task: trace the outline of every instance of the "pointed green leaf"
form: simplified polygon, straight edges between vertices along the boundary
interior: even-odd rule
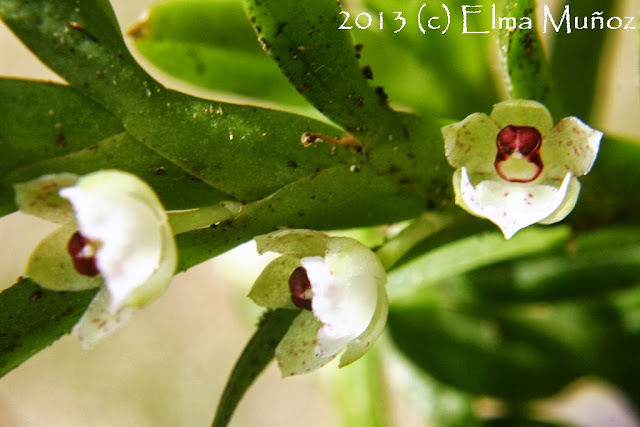
[[[263,52],[239,0],[212,1],[204,0],[173,0],[152,5],[148,12],[148,17],[129,31],[135,42],[137,48],[145,57],[162,70],[175,77],[212,90],[226,92],[289,105],[309,107],[308,103],[295,90],[273,61]]]
[[[257,331],[247,344],[242,354],[236,363],[225,387],[223,394],[220,399],[212,425],[214,427],[224,427],[229,423],[236,407],[247,390],[274,357],[276,345],[282,339],[299,312],[295,310],[280,309],[273,311],[267,311],[259,323]]]
[[[515,0],[508,0],[505,4],[502,16],[507,19],[511,19],[515,26],[504,25],[500,30],[500,45],[503,63],[509,78],[509,87],[512,98],[518,98],[535,100],[545,104],[553,110],[550,100],[554,101],[551,84],[550,69],[539,34],[536,16],[536,0],[530,0],[521,1]]]
[[[543,253],[558,247],[567,241],[570,235],[570,229],[566,227],[552,227],[542,228],[527,228],[509,240],[505,240],[501,234],[494,232],[489,232],[464,238],[438,247],[391,271],[388,276],[388,283],[387,287],[390,300],[399,299],[403,301],[410,301],[420,290],[441,280],[488,265],[529,255]]]
[[[379,21],[379,12],[383,12],[384,29],[380,32],[377,21],[367,31],[351,30],[357,41],[362,43],[362,64],[371,64],[375,77],[375,82],[384,86],[393,101],[400,92],[394,89],[398,85],[405,85],[404,91],[408,93],[410,105],[422,113],[444,117],[464,117],[473,112],[489,111],[492,105],[499,101],[497,80],[493,73],[494,66],[491,54],[495,48],[495,40],[490,33],[476,34],[472,32],[493,32],[491,25],[492,6],[496,3],[490,0],[473,1],[468,9],[466,33],[460,3],[434,2],[419,0],[390,1],[386,0],[365,0],[363,4],[374,20]],[[355,17],[365,10],[353,8],[351,12],[350,25],[354,24]],[[447,16],[443,3],[450,9],[451,21],[446,33],[442,33],[447,25]],[[402,23],[397,17],[398,10],[406,21],[404,28],[396,33]],[[425,35],[420,31],[417,18],[420,14]],[[413,75],[402,75],[412,68],[415,70]],[[430,24],[438,29],[430,29],[428,19],[436,17]],[[400,76],[401,81],[391,81]]]
[[[126,133],[121,133],[103,140],[89,147],[67,155],[39,161],[10,173],[6,178],[9,183],[24,182],[46,174],[71,172],[81,176],[101,169],[117,169],[133,173],[143,179],[152,187],[167,209],[188,209],[216,203],[223,200],[233,200],[233,198],[207,185],[169,161],[146,147]]]
[[[367,81],[368,72],[361,67],[357,59],[357,52],[348,32],[338,29],[342,21],[339,3],[315,0],[304,2],[289,0],[265,1],[247,0],[248,13],[265,50],[275,59],[296,89],[312,103],[319,111],[352,134],[360,138],[365,149],[378,143],[386,142],[386,137],[389,133],[401,138],[403,132],[387,105],[386,95],[379,89],[374,89]]]
[[[212,228],[198,230],[176,236],[180,254],[180,263],[178,269],[181,271],[228,250],[259,235],[282,228],[303,228],[323,230],[358,227],[383,223],[389,223],[416,216],[423,210],[423,204],[421,199],[406,193],[396,184],[376,174],[370,167],[364,166],[360,169],[351,171],[349,166],[339,165],[305,178],[284,187],[270,196],[246,206],[236,218]]]
[[[45,348],[70,330],[80,318],[97,291],[93,290],[78,292],[65,292],[61,293],[45,290],[40,287],[29,279],[21,279],[18,283],[0,293],[0,376],[5,374],[41,350]]]

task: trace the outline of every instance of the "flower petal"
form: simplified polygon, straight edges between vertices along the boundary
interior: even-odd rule
[[[74,214],[71,206],[68,201],[61,197],[58,193],[60,189],[75,185],[79,178],[77,175],[66,173],[61,174],[45,175],[25,183],[15,184],[16,204],[22,212],[31,215],[59,224],[72,223],[74,220]]]
[[[135,312],[135,308],[125,306],[120,308],[114,314],[110,309],[110,298],[109,293],[106,288],[101,288],[96,295],[81,319],[73,328],[72,333],[77,336],[83,348],[88,349],[94,346],[96,342],[109,335],[129,320]]]
[[[325,254],[327,242],[330,238],[326,234],[313,230],[293,229],[291,230],[282,230],[255,237],[257,249],[260,254],[269,251],[277,252],[285,255],[289,255],[301,258],[307,256],[322,256]]]
[[[248,295],[253,302],[260,306],[270,308],[296,308],[292,302],[289,284],[289,278],[294,270],[300,266],[300,259],[287,255],[282,255],[269,263],[256,280]]]
[[[102,171],[82,177],[76,186],[61,190],[60,194],[71,202],[75,211],[79,230],[83,236],[97,244],[96,264],[103,278],[111,296],[110,311],[115,314],[124,304],[142,305],[166,289],[175,269],[177,257],[173,238],[166,215],[154,192],[143,181],[132,175],[117,171]]]
[[[365,246],[352,239],[344,238],[331,238],[328,243],[326,257],[309,257],[301,259],[301,265],[306,269],[313,293],[312,309],[314,314],[323,324],[318,333],[318,347],[316,353],[321,357],[327,357],[336,354],[346,345],[364,333],[368,328],[375,314],[380,292],[384,293],[385,271],[377,257]]]
[[[103,284],[103,278],[99,276],[89,277],[78,273],[74,265],[72,258],[67,252],[66,248],[71,237],[76,231],[76,225],[69,225],[57,229],[42,240],[31,254],[27,264],[26,275],[44,288],[56,291],[76,291],[95,288]]]
[[[546,219],[559,209],[565,200],[572,177],[570,173],[566,175],[560,188],[544,185],[536,185],[516,183],[507,183],[499,181],[482,181],[475,188],[470,181],[465,167],[460,171],[459,186],[455,191],[461,195],[456,200],[464,203],[463,207],[470,212],[480,217],[486,218],[498,225],[507,239],[511,238],[518,230]]]
[[[544,138],[553,126],[553,121],[549,112],[545,106],[535,101],[518,99],[519,100],[510,100],[501,102],[495,105],[490,116],[497,124],[500,129],[509,126],[522,126],[533,127],[537,129]],[[472,172],[476,172],[465,163],[459,166],[466,166]],[[495,137],[491,140],[495,143]]]
[[[324,357],[316,357],[317,337],[318,331],[321,326],[321,322],[315,318],[312,312],[303,309],[300,314],[296,317],[281,341],[276,348],[275,355],[283,377],[288,376],[302,374],[310,372],[323,366],[332,360],[334,356]]]
[[[577,177],[587,174],[594,163],[598,153],[600,143],[603,133],[593,129],[575,117],[569,117],[561,120],[553,127],[545,139],[541,148],[542,159],[545,166],[545,175],[556,180],[561,180],[568,172]]]
[[[496,156],[496,139],[500,129],[496,123],[488,116],[482,113],[473,113],[460,122],[446,126],[441,129],[445,142],[445,153],[450,164],[454,167],[460,167],[465,166],[474,173],[485,174],[495,174],[493,163]]]

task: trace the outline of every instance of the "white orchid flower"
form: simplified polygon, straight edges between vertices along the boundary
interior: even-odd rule
[[[535,223],[550,224],[564,219],[574,208],[581,186],[576,178],[589,172],[597,156],[602,133],[591,128],[575,117],[564,118],[554,125],[550,113],[542,104],[527,100],[510,100],[495,105],[490,116],[475,112],[460,122],[442,128],[447,159],[456,170],[453,179],[456,203],[471,214],[488,219],[498,225],[507,239],[511,238],[517,231]]]
[[[177,264],[177,253],[172,231],[162,204],[149,186],[134,175],[116,170],[104,170],[80,177],[68,174],[46,176],[28,183],[17,186],[18,203],[23,211],[66,224],[42,241],[32,254],[27,267],[27,275],[43,287],[59,291],[79,290],[102,287],[84,315],[73,330],[85,347],[89,347],[124,323],[136,309],[145,305],[163,293],[169,285]],[[42,203],[48,199],[55,201],[53,210],[50,204]],[[57,196],[59,189],[59,196],[69,201],[70,206]]]
[[[284,254],[267,266],[248,295],[258,304],[270,308],[284,307],[303,308],[276,349],[276,356],[283,375],[294,375],[317,369],[332,360],[342,349],[347,348],[341,357],[340,366],[348,365],[364,355],[382,332],[386,323],[388,304],[385,288],[386,278],[385,270],[376,256],[370,249],[353,239],[340,237],[329,237],[323,233],[307,230],[287,230],[256,238],[259,252],[274,251]]]

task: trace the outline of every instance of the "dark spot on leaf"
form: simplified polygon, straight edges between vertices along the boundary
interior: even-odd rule
[[[293,168],[293,169],[297,169],[298,165],[296,161],[294,160],[290,160],[287,162],[287,166]]]
[[[359,97],[356,102],[356,104],[358,107],[362,107],[364,104],[364,99],[363,97]]]
[[[166,170],[163,166],[159,166],[154,168],[153,172],[155,175],[162,176],[166,175]]]
[[[368,65],[363,68],[363,74],[367,79],[371,80],[375,77],[373,77],[373,72],[370,66]]]
[[[43,295],[42,290],[35,290],[30,297],[30,301],[34,302],[40,299],[42,296]]]
[[[63,134],[61,133],[60,132],[57,136],[57,145],[62,148],[64,148],[67,146],[67,142]]]
[[[378,96],[380,100],[381,105],[387,105],[388,97],[383,88],[379,86],[375,88],[375,91]]]
[[[282,32],[286,24],[284,21],[283,23],[279,23],[277,27],[276,34],[275,32],[275,37],[278,37]]]

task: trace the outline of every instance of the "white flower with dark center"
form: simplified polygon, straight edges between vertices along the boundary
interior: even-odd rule
[[[364,354],[381,333],[386,322],[388,303],[385,289],[386,273],[376,255],[365,246],[350,238],[330,237],[322,233],[306,230],[287,230],[256,238],[260,252],[270,250],[284,254],[269,264],[252,289],[250,296],[257,304],[272,308],[295,306],[304,310],[295,320],[276,349],[276,356],[284,376],[308,372],[324,365],[346,347],[339,366],[344,366],[356,360]]]
[[[589,172],[597,156],[602,133],[591,128],[575,117],[564,118],[554,125],[550,113],[541,103],[525,100],[512,100],[496,104],[490,116],[482,113],[474,113],[460,122],[442,128],[447,159],[456,170],[453,180],[457,204],[470,213],[490,220],[500,227],[506,238],[510,238],[519,230],[535,223],[549,224],[562,220],[574,209],[581,186],[576,178]]]
[[[24,195],[21,205],[27,213],[39,214],[66,224],[40,243],[29,260],[27,274],[43,287],[59,291],[88,289],[103,286],[74,330],[85,347],[89,347],[127,320],[133,311],[156,298],[166,290],[176,268],[177,254],[173,234],[164,208],[151,188],[136,176],[119,171],[108,170],[93,173],[80,178],[68,174],[43,177],[17,188],[18,196]],[[69,206],[58,202],[59,212],[49,214],[37,206],[39,200],[54,199],[51,189],[60,186],[59,195],[70,202],[72,210],[68,215]],[[49,194],[45,197],[37,192],[37,188],[46,188]]]

